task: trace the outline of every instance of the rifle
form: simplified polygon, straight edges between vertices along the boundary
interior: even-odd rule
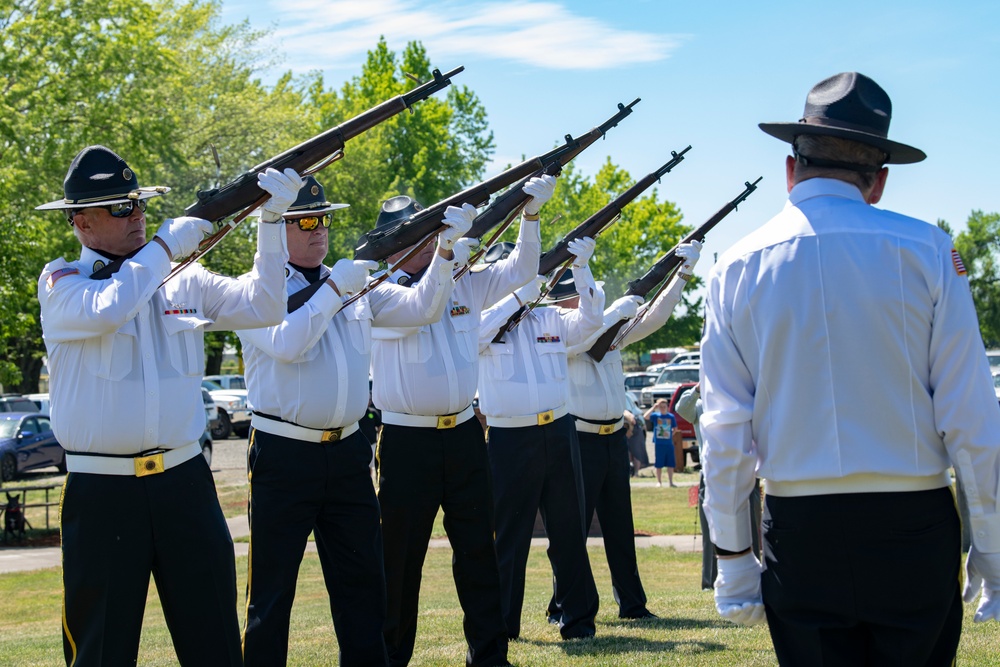
[[[492,342],[499,343],[504,333],[513,329],[523,318],[556,284],[568,267],[573,258],[568,249],[569,242],[582,237],[596,238],[605,229],[618,219],[624,207],[630,203],[685,159],[685,155],[691,148],[690,144],[680,152],[671,151],[672,159],[662,166],[644,177],[571,231],[552,248],[541,256],[539,264],[539,274],[544,275],[559,269],[548,283],[548,288],[528,307],[512,315],[506,324],[502,326]]]
[[[600,362],[609,350],[614,348],[642,318],[665,287],[668,281],[680,266],[683,258],[676,256],[677,248],[682,244],[696,240],[703,242],[708,232],[731,212],[755,190],[762,177],[751,183],[747,181],[743,192],[724,206],[699,227],[689,234],[661,258],[641,277],[629,283],[625,296],[638,296],[645,298],[658,284],[659,287],[640,312],[619,335],[620,331],[627,321],[621,320],[610,327],[598,338],[587,353],[596,361]]]
[[[531,198],[523,192],[523,187],[530,179],[544,174],[558,176],[567,163],[589,147],[599,138],[603,138],[611,128],[615,127],[632,112],[632,109],[641,99],[637,98],[628,105],[618,104],[618,112],[603,123],[575,139],[569,134],[564,136],[565,143],[551,162],[523,179],[495,198],[486,209],[474,219],[472,226],[464,236],[470,238],[481,238],[494,227],[500,226],[480,247],[478,251],[470,257],[466,264],[455,276],[456,281],[466,272],[506,230]]]
[[[451,78],[463,71],[465,67],[459,67],[443,74],[437,69],[433,69],[433,79],[405,93],[392,98],[284,152],[257,165],[222,187],[197,192],[198,201],[185,209],[185,215],[203,218],[217,223],[234,214],[239,214],[201,242],[197,251],[180,262],[168,275],[164,283],[211,249],[252,211],[268,200],[270,195],[257,187],[257,174],[269,168],[281,170],[292,168],[304,176],[317,172],[341,157],[346,142],[407,109],[451,84]],[[96,279],[106,279],[116,272],[132,254],[113,262],[90,276]]]
[[[566,136],[566,143],[542,155],[530,158],[492,178],[485,180],[416,213],[408,219],[388,228],[371,230],[360,238],[354,254],[355,259],[380,261],[423,240],[427,241],[445,227],[440,223],[448,206],[461,206],[466,203],[481,207],[488,203],[492,195],[520,181],[519,186],[508,191],[502,199],[504,204],[477,217],[466,236],[481,235],[510,216],[510,211],[525,204],[530,197],[520,190],[528,179],[542,173],[558,173],[561,168],[629,114],[633,106],[639,102],[638,98],[627,106],[619,104],[619,112],[603,124],[576,139]]]

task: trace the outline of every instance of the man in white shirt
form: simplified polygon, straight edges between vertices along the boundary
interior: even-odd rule
[[[287,255],[283,225],[260,224],[253,273],[235,279],[211,273],[194,263],[160,288],[171,267],[170,259],[189,256],[212,227],[208,221],[190,217],[165,220],[150,243],[146,242],[146,202],[170,188],[140,188],[135,174],[120,156],[103,146],[88,146],[75,157],[64,183],[64,198],[37,208],[65,210],[82,246],[80,259],[71,263],[61,258],[46,265],[37,284],[43,331],[49,362],[52,425],[59,442],[66,449],[67,475],[61,511],[64,596],[63,640],[66,663],[72,665],[136,664],[150,574],[154,577],[179,661],[181,665],[243,665],[236,611],[236,577],[232,541],[217,498],[213,479],[198,442],[206,426],[200,384],[204,371],[203,330],[267,326],[281,321],[286,304],[284,270]],[[259,184],[272,196],[263,206],[262,222],[277,223],[302,183],[295,172],[269,169],[258,175]],[[124,257],[129,257],[109,279],[91,279],[91,274]]]
[[[552,294],[552,303],[580,295],[579,309],[545,307],[528,310],[520,323],[493,342],[510,318],[538,298],[540,279],[534,280],[483,314],[480,335],[480,407],[489,427],[488,448],[496,513],[496,547],[500,568],[503,607],[509,638],[516,639],[520,635],[526,566],[536,514],[540,511],[550,543],[548,553],[553,569],[556,614],[550,614],[564,639],[593,637],[599,601],[586,548],[586,529],[584,525],[584,495],[579,449],[573,418],[568,414],[567,348],[583,341],[601,327],[605,295],[594,279],[587,264],[596,246],[592,238],[572,240],[567,248],[575,255],[571,275],[564,275]]]
[[[245,361],[249,403],[254,406],[249,452],[251,550],[249,554],[244,652],[247,667],[285,665],[287,658],[288,632],[297,575],[310,532],[314,534],[327,585],[342,664],[387,665],[388,660],[382,634],[386,605],[379,507],[369,473],[370,445],[357,424],[367,410],[372,325],[419,326],[438,320],[453,289],[451,253],[438,248],[425,277],[414,290],[386,283],[344,307],[344,302],[363,289],[374,262],[341,259],[330,269],[322,264],[329,250],[328,232],[332,211],[347,206],[327,201],[323,187],[310,175],[283,219],[287,223],[289,312],[281,324],[268,328],[239,331]],[[443,221],[460,235],[466,229],[462,216],[449,209]]]
[[[472,407],[477,385],[480,312],[536,276],[540,252],[539,209],[554,191],[555,178],[546,176],[529,179],[523,190],[533,196],[524,207],[517,245],[508,257],[480,271],[470,272],[459,280],[440,320],[420,327],[376,327],[373,331],[373,399],[383,421],[377,453],[388,600],[385,636],[392,667],[409,664],[415,641],[421,571],[436,512],[443,509],[445,529],[454,551],[454,578],[463,612],[468,665],[507,665],[507,633],[501,611],[499,577],[493,539],[493,510],[484,434]],[[420,206],[409,197],[399,196],[384,202],[376,227],[388,227],[409,218]],[[389,276],[388,282],[410,286],[426,281],[427,254],[419,254]],[[457,265],[468,261],[473,239],[450,240]],[[464,210],[470,226],[477,211],[467,204]],[[402,252],[388,259],[397,262]]]
[[[605,310],[601,327],[584,341],[568,348],[568,408],[575,421],[580,451],[585,500],[584,523],[588,530],[596,510],[600,524],[612,581],[613,598],[619,604],[619,618],[636,619],[657,618],[645,607],[646,597],[638,572],[630,491],[630,464],[623,417],[626,407],[621,349],[648,336],[662,327],[673,312],[700,256],[701,243],[697,241],[677,247],[677,256],[684,258],[684,262],[663,292],[616,346],[597,361],[588,354],[597,339],[619,321],[635,319],[642,298],[625,295]],[[549,604],[549,616],[558,616],[554,597]],[[564,308],[576,308],[580,302],[578,298],[563,303]]]
[[[1000,619],[1000,513],[996,498],[1000,477],[1000,419],[964,266],[948,235],[933,225],[874,207],[883,194],[889,164],[907,164],[924,160],[924,152],[887,138],[892,105],[885,91],[865,75],[843,72],[813,87],[800,122],[760,124],[765,132],[794,145],[785,165],[790,199],[781,213],[726,252],[711,272],[702,362],[704,461],[707,515],[720,558],[715,597],[720,614],[738,623],[762,622],[764,609],[780,664],[953,665],[961,630],[960,529],[947,471],[952,465],[969,491],[973,544],[967,563],[967,601],[984,591],[975,620]],[[751,553],[747,500],[756,472],[765,480],[764,571]]]

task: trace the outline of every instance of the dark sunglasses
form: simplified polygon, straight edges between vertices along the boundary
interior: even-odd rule
[[[285,219],[286,224],[297,224],[301,231],[307,232],[315,230],[321,225],[325,228],[329,228],[332,222],[330,214],[324,214],[319,216],[309,216],[290,219],[288,218]]]
[[[140,212],[145,212],[147,208],[147,200],[128,200],[130,201],[101,206],[98,206],[108,211],[112,217],[119,218],[123,218],[132,215],[134,207],[138,208]]]

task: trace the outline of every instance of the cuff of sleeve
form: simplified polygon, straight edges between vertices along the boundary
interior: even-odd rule
[[[282,224],[267,224],[263,225],[258,225],[258,236],[257,249],[261,254],[274,253],[287,253],[286,230],[286,226]]]
[[[150,241],[146,246],[135,255],[136,261],[152,270],[158,272],[164,279],[170,272],[172,267],[171,263],[171,259],[159,244],[154,241]]]
[[[720,514],[712,511],[710,521],[712,542],[717,546],[730,551],[739,552],[747,548],[752,544],[749,504],[745,504],[735,515]]]
[[[330,316],[337,313],[342,307],[343,303],[343,298],[327,283],[317,291],[317,292],[309,301],[317,306],[321,312]]]
[[[441,286],[451,279],[454,261],[445,259],[435,252],[427,272],[432,275]]]
[[[523,242],[534,242],[540,244],[540,220],[537,216],[532,219],[526,219],[523,214],[519,231],[519,239]]]
[[[971,538],[977,550],[983,553],[995,553],[1000,552],[1000,514],[995,513],[986,515],[974,515],[970,517]]]

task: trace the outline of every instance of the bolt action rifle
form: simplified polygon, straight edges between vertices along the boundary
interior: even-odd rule
[[[535,301],[527,307],[516,312],[498,332],[492,342],[499,343],[505,333],[513,329],[523,318],[558,282],[574,258],[568,249],[569,242],[582,237],[597,238],[605,229],[618,220],[624,207],[630,203],[684,160],[686,153],[691,149],[690,145],[680,152],[671,151],[672,159],[640,180],[575,228],[540,257],[539,274],[544,275],[555,272],[546,287]]]
[[[351,119],[259,164],[222,187],[198,192],[198,201],[185,209],[184,214],[218,223],[230,216],[236,216],[222,225],[220,229],[202,241],[197,251],[180,262],[163,281],[166,282],[213,247],[251,212],[269,199],[270,195],[257,186],[257,174],[269,168],[281,170],[291,168],[303,176],[315,173],[343,156],[344,147],[347,141],[365,132],[405,110],[451,84],[451,78],[463,71],[465,67],[459,67],[443,74],[437,69],[433,70],[433,79],[407,92],[385,101]],[[105,279],[114,274],[133,253],[113,262],[90,276],[95,279]]]
[[[762,177],[751,183],[745,181],[745,189],[740,195],[725,205],[704,223],[688,235],[654,264],[643,276],[629,283],[625,296],[637,296],[645,298],[659,286],[638,314],[619,335],[619,331],[626,325],[626,320],[620,320],[605,331],[587,352],[595,361],[600,362],[608,351],[615,348],[643,317],[683,262],[683,258],[676,256],[677,248],[682,244],[696,240],[703,242],[708,232],[731,212],[755,190]]]

